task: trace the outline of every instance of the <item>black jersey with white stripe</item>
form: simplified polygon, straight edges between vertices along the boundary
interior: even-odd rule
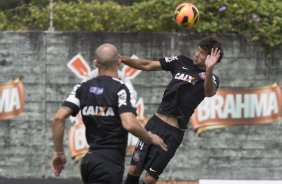
[[[96,69],[92,71],[91,72],[86,78],[82,80],[80,84],[76,84],[73,88],[71,92],[67,97],[63,103],[64,104],[66,104],[72,108],[70,109],[74,109],[79,110],[78,101],[75,96],[77,88],[81,85],[81,83],[85,82],[92,79],[96,77],[98,77],[98,69]],[[128,78],[126,78],[122,72],[118,70],[118,76],[121,81],[123,81],[126,86],[129,90],[131,95],[130,100],[131,98],[131,104],[133,104],[135,108],[136,106],[136,101],[137,95],[135,90],[131,82]]]
[[[196,108],[201,102],[205,98],[204,85],[205,75],[205,71],[200,69],[193,64],[193,60],[183,55],[178,55],[180,56],[176,56],[161,58],[159,59],[161,66],[163,70],[170,71],[172,75],[172,79],[165,89],[163,96],[162,101],[158,108],[157,112],[170,116],[176,117],[178,119],[179,127],[186,130],[188,121]],[[219,84],[219,80],[217,76],[213,74],[213,81],[218,89]]]
[[[76,105],[72,103],[65,101],[63,105],[68,107],[72,109],[72,115],[74,116],[80,111],[82,118],[86,128],[86,139],[90,147],[90,150],[105,148],[112,148],[120,150],[124,155],[126,150],[127,142],[127,132],[122,126],[121,120],[119,114],[126,112],[131,112],[135,114],[136,110],[134,104],[131,104],[130,94],[128,89],[123,82],[117,79],[106,76],[99,76],[83,83],[77,88],[75,96],[77,100]]]

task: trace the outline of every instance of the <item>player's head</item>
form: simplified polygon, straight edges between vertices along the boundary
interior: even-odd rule
[[[205,52],[209,55],[211,54],[212,47],[213,49],[218,48],[221,52],[220,51],[220,56],[217,62],[217,63],[221,62],[221,60],[223,56],[224,55],[222,46],[221,42],[220,42],[215,38],[211,36],[207,37],[201,40],[200,41],[198,44],[199,48]]]
[[[218,48],[221,52],[220,51],[220,56],[217,62],[218,63],[220,62],[223,56],[223,51],[221,43],[213,37],[207,37],[203,39],[198,43],[198,48],[196,49],[195,56],[193,63],[195,65],[202,69],[205,69],[205,61],[208,55],[212,54],[211,53],[212,48]]]
[[[120,56],[118,51],[116,47],[113,45],[109,43],[104,43],[97,48],[95,52],[95,57],[94,64],[100,69],[113,69],[117,68],[120,63]]]

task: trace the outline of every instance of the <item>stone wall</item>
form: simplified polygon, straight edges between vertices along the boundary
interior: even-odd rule
[[[91,66],[96,47],[102,43],[107,42],[115,44],[122,54],[130,56],[134,54],[142,58],[155,58],[182,54],[192,56],[197,43],[202,36],[185,33],[134,33],[52,32],[0,32],[0,82],[6,82],[19,76],[23,78],[26,93],[25,100],[25,114],[15,119],[0,122],[0,177],[11,178],[46,178],[53,177],[50,168],[50,162],[52,154],[51,127],[52,117],[74,84],[81,82],[66,66],[67,62],[74,56],[79,53],[87,60]],[[282,120],[266,125],[240,126],[207,131],[199,137],[189,128],[181,145],[175,156],[162,175],[160,179],[185,179],[189,180],[208,179],[282,179],[281,173],[282,169]],[[216,67],[215,72],[221,79],[221,88],[229,88],[238,87],[246,88],[266,85],[277,81],[282,82],[282,60],[277,56],[267,58],[264,48],[258,45],[249,44],[245,39],[236,35],[231,34],[218,37],[223,43],[225,51],[225,56],[221,64]],[[161,99],[164,89],[170,78],[170,74],[161,71],[157,72],[143,72],[132,81],[137,91],[139,97],[143,97],[145,105],[145,114],[149,117],[154,113]],[[75,163],[69,156],[65,170],[61,173],[63,178],[79,178],[79,163]],[[129,165],[130,155],[126,160],[126,165]],[[71,123],[67,123],[67,127],[71,127]],[[64,142],[67,143],[67,135]],[[69,155],[66,143],[66,150]]]

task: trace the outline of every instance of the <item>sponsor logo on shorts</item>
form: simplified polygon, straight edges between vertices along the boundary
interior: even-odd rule
[[[156,172],[157,172],[157,171],[151,168],[149,168],[149,171]]]
[[[201,72],[200,74],[199,72],[199,77],[204,80],[205,80],[205,72]]]
[[[139,151],[135,151],[133,154],[133,160],[137,162],[140,160],[140,152]]]

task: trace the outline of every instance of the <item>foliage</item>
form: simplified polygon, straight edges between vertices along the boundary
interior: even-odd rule
[[[22,4],[26,3],[26,0],[0,0],[0,10],[5,10],[10,9],[21,4]]]
[[[55,30],[64,31],[111,31],[109,32],[121,31],[146,32],[144,31],[175,32],[186,31],[178,27],[173,20],[174,8],[183,0],[139,0],[129,6],[121,5],[113,1],[81,0],[54,0],[54,24]],[[192,32],[220,34],[231,33],[237,33],[244,36],[249,40],[261,43],[269,48],[273,48],[281,45],[282,41],[282,18],[281,13],[282,5],[282,1],[278,0],[204,0],[188,0],[197,6],[200,12],[200,20],[196,26],[188,31]],[[12,10],[0,12],[0,30],[47,30],[49,26],[49,13],[50,7],[45,0],[31,0],[32,3],[27,4],[23,4]],[[39,3],[45,1],[45,4]]]
[[[266,46],[273,47],[281,45],[282,41],[282,18],[281,16],[282,2],[277,0],[267,0],[269,1],[261,0],[251,0],[247,1],[243,0],[225,0],[219,1],[213,0],[209,0],[210,3],[201,3],[198,8],[207,13],[201,13],[201,23],[197,27],[197,32],[213,32],[218,34],[231,32],[235,32],[240,34],[252,41],[256,41],[266,45]],[[227,9],[224,11],[218,11],[218,8],[223,6],[224,4]]]
[[[0,12],[0,23],[1,21],[0,28],[1,30],[5,30],[7,27],[7,19],[6,15],[2,12]]]

